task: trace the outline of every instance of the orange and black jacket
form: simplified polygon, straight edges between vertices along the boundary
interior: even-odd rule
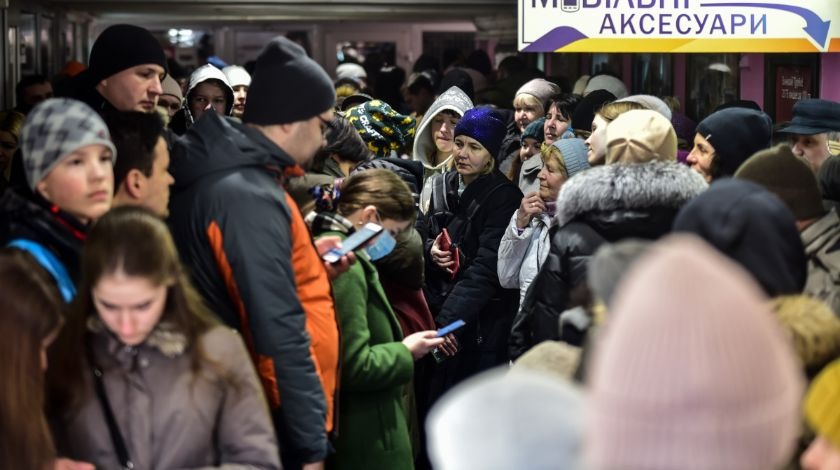
[[[258,131],[213,113],[206,113],[173,147],[170,170],[176,181],[171,195],[169,223],[182,260],[189,270],[197,287],[213,311],[225,322],[241,332],[254,360],[273,409],[281,408],[283,444],[306,462],[322,460],[328,453],[327,431],[335,389],[338,363],[338,332],[326,273],[321,277],[316,269],[323,270],[305,227],[301,230],[302,218],[280,184],[280,174],[295,163],[286,153]],[[308,262],[314,277],[306,288],[300,290],[297,283],[300,276],[294,262]],[[319,309],[304,309],[301,299],[318,301]],[[321,357],[317,359],[315,347],[320,347]]]

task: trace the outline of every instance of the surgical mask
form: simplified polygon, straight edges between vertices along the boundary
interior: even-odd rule
[[[383,229],[380,234],[372,244],[365,249],[372,262],[383,258],[392,252],[396,245],[396,240],[390,233],[388,230]]]

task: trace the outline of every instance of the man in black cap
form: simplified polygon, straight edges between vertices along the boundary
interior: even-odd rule
[[[100,113],[111,108],[121,111],[136,111],[149,113],[154,111],[159,97],[162,93],[161,82],[167,74],[165,54],[159,42],[145,29],[137,26],[125,24],[117,24],[107,28],[98,36],[91,49],[88,69],[76,76],[69,92],[71,97],[85,102]]]
[[[792,120],[780,128],[777,132],[787,134],[793,153],[797,156],[807,160],[814,172],[818,171],[824,161],[831,155],[829,141],[835,141],[840,140],[840,103],[822,99],[803,99],[794,104]]]
[[[338,273],[322,262],[298,208],[282,186],[286,177],[308,163],[324,142],[324,134],[334,113],[335,91],[328,75],[300,46],[281,36],[271,41],[259,55],[241,122],[208,112],[174,143],[170,171],[176,181],[170,201],[170,225],[177,247],[207,305],[226,323],[242,333],[265,387],[277,431],[284,469],[321,469],[329,448],[327,436],[333,427],[333,403],[337,390],[339,351],[338,327],[328,278]]]

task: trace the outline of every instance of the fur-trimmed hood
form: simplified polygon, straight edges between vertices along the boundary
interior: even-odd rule
[[[577,174],[564,184],[558,196],[557,211],[557,221],[560,226],[588,214],[593,215],[623,211],[643,211],[660,208],[677,210],[707,188],[707,184],[700,175],[687,166],[673,162],[663,162],[655,161],[641,164],[617,164],[595,167]]]

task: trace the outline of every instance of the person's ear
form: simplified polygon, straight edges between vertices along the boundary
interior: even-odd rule
[[[373,205],[367,205],[362,210],[362,221],[365,223],[378,223],[382,221],[378,220],[376,207]]]
[[[134,199],[141,199],[145,196],[147,187],[147,177],[138,169],[130,169],[123,182],[123,185],[128,195]]]
[[[52,203],[50,195],[49,186],[45,179],[43,179],[37,183],[35,188],[37,193],[38,193],[48,201]]]

